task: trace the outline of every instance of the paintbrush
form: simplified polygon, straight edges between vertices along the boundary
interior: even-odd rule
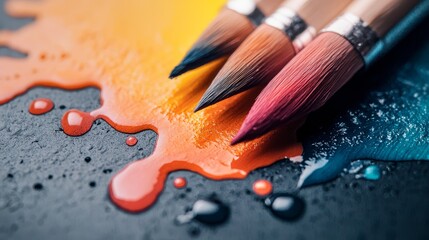
[[[384,52],[379,48],[383,48],[383,38],[387,32],[418,4],[427,4],[427,0],[385,0],[381,1],[365,0],[355,0],[345,11],[345,13],[326,28],[303,50],[285,66],[263,90],[256,100],[238,133],[232,141],[232,144],[256,138],[281,125],[301,118],[324,105],[326,101],[360,70],[378,53]],[[395,34],[399,38],[404,36],[407,32]]]
[[[249,36],[230,57],[213,81],[199,102],[195,110],[197,111],[260,84],[265,84],[270,80],[304,47],[313,39],[318,31],[338,15],[353,0],[288,0],[283,3],[281,7],[253,32]]]
[[[278,6],[282,3],[282,0],[230,0],[207,28],[188,52],[184,58],[171,72],[170,78],[174,78],[188,71],[206,64],[214,60],[224,56],[230,55],[258,25],[260,25],[264,18],[274,12]]]

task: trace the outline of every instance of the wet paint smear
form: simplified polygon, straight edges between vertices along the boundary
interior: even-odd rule
[[[304,159],[309,159],[322,164],[307,164],[306,175],[301,176],[299,185],[306,186],[322,183],[336,178],[344,169],[349,167],[352,161],[360,160],[404,161],[429,160],[429,113],[428,109],[429,103],[429,36],[423,23],[419,28],[408,36],[408,38],[371,70],[367,73],[355,78],[322,109],[308,118],[300,137],[303,141],[304,149]],[[362,164],[353,163],[352,168],[358,166],[355,170],[374,179],[379,178],[379,171],[374,167],[363,169]]]
[[[260,196],[264,196],[269,195],[272,191],[273,189],[272,184],[270,181],[264,180],[258,180],[254,182],[252,187],[255,194],[259,195]]]
[[[41,115],[46,113],[50,111],[54,108],[54,104],[52,100],[47,98],[39,98],[32,101],[29,107],[29,112],[34,115]]]
[[[129,146],[135,146],[137,144],[138,140],[137,138],[133,136],[130,136],[126,138],[126,144]]]
[[[215,197],[209,197],[211,198],[197,200],[193,205],[191,210],[184,214],[177,217],[176,220],[178,224],[184,224],[189,222],[193,220],[196,220],[202,223],[213,225],[221,224],[225,222],[229,219],[230,213],[230,208],[224,203]]]
[[[186,178],[182,177],[178,177],[174,179],[173,183],[174,187],[179,189],[183,188],[187,186],[187,182]]]
[[[299,219],[303,214],[305,210],[305,202],[298,196],[287,193],[275,193],[265,199],[264,204],[272,211],[273,215],[283,220],[292,221]]]
[[[112,0],[50,0],[34,1],[7,1],[6,9],[9,14],[19,17],[27,16],[36,17],[34,22],[16,31],[0,31],[0,45],[26,53],[29,57],[22,59],[0,58],[0,105],[5,103],[35,86],[46,86],[72,90],[87,87],[98,87],[101,91],[101,107],[90,112],[84,112],[76,109],[66,112],[61,121],[65,133],[71,136],[79,136],[90,130],[95,119],[103,119],[118,131],[131,134],[148,129],[158,132],[157,144],[152,155],[144,159],[131,162],[112,178],[109,185],[109,194],[114,203],[127,211],[141,211],[153,204],[163,189],[167,175],[175,170],[189,170],[214,180],[227,179],[243,179],[252,170],[270,165],[279,160],[301,155],[302,149],[295,136],[297,126],[288,126],[257,140],[231,147],[230,140],[237,132],[242,121],[257,94],[257,89],[244,93],[198,113],[193,113],[193,109],[225,59],[221,59],[173,80],[168,79],[169,72],[185,53],[222,6],[223,0],[208,1],[188,0],[184,1],[164,0],[157,1],[141,0],[120,1]],[[19,79],[9,80],[17,74],[21,75]]]

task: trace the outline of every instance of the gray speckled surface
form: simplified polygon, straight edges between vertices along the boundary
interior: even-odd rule
[[[146,211],[138,214],[129,214],[115,207],[110,201],[107,194],[107,185],[111,176],[129,162],[150,155],[156,140],[156,134],[150,131],[138,132],[139,143],[134,147],[128,147],[124,142],[127,134],[118,133],[103,121],[98,121],[89,133],[81,137],[68,137],[60,129],[60,120],[63,113],[72,108],[91,110],[98,107],[99,93],[97,89],[86,89],[78,91],[68,91],[44,88],[36,88],[0,107],[0,239],[185,239],[189,238],[208,239],[429,239],[429,182],[427,178],[429,171],[429,164],[422,162],[396,163],[377,163],[385,173],[379,181],[373,182],[355,179],[349,174],[330,183],[302,190],[299,194],[307,201],[307,211],[298,222],[284,222],[275,218],[264,207],[261,201],[248,191],[253,181],[263,177],[273,181],[275,191],[291,191],[294,187],[300,172],[299,165],[283,161],[270,167],[253,172],[247,179],[238,181],[211,181],[191,172],[177,172],[170,175],[164,191],[155,205]],[[230,206],[232,212],[230,220],[221,226],[211,227],[195,222],[180,226],[174,225],[174,218],[185,211],[196,200],[214,192]],[[52,98],[56,105],[54,110],[44,116],[32,116],[27,111],[28,105],[36,97]],[[176,190],[171,183],[174,176],[186,176],[189,183],[187,189]],[[26,21],[13,21],[0,13],[0,28],[16,28]],[[32,187],[36,183],[41,183],[44,189],[36,190]],[[88,164],[84,159],[88,156],[92,158]],[[97,184],[94,188],[88,185],[93,181]],[[6,51],[0,48],[0,55],[4,55]],[[112,174],[103,170],[112,169]]]

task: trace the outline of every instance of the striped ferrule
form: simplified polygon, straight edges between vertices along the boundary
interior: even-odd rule
[[[226,5],[227,8],[247,17],[255,26],[259,26],[263,21],[265,17],[264,13],[259,9],[255,1],[253,0],[230,0]]]
[[[338,34],[342,36],[349,41],[356,50],[360,53],[362,57],[365,57],[371,49],[375,46],[379,39],[377,33],[366,23],[358,17],[350,13],[346,13],[333,22],[320,32],[333,32]]]
[[[307,24],[296,12],[284,6],[278,9],[278,10],[265,20],[265,24],[269,25],[282,31],[288,36],[293,43],[294,47],[297,52],[306,46],[314,37],[316,33],[315,29]]]

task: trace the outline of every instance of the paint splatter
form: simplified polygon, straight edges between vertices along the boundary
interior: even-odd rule
[[[103,119],[118,131],[132,134],[150,128],[158,133],[157,145],[152,155],[143,160],[132,162],[113,177],[109,185],[109,191],[112,201],[127,211],[140,211],[150,206],[157,198],[164,186],[167,175],[176,170],[190,170],[212,179],[241,179],[254,169],[270,165],[283,158],[299,156],[302,152],[301,145],[296,141],[295,132],[298,126],[288,126],[257,140],[231,147],[229,142],[236,132],[257,94],[258,89],[247,92],[200,112],[194,114],[192,110],[225,59],[221,59],[173,80],[168,79],[169,70],[175,65],[209,22],[217,13],[224,1],[200,1],[196,0],[178,1],[169,0],[151,1],[132,0],[128,1],[102,0],[84,1],[54,0],[24,1],[9,1],[5,7],[12,16],[36,16],[36,21],[15,32],[0,31],[0,44],[27,54],[25,59],[0,58],[0,104],[4,104],[33,86],[46,86],[73,89],[96,87],[101,90],[101,108],[88,113],[77,110],[67,111],[61,121],[65,133],[75,137],[87,133],[96,119]],[[20,79],[9,80],[19,72]]]
[[[51,99],[43,98],[39,98],[32,101],[29,107],[29,112],[34,115],[41,115],[46,113],[50,111],[54,108],[54,104],[52,100]]]
[[[137,144],[138,140],[135,136],[130,136],[126,138],[126,144],[129,146],[135,146]]]
[[[265,196],[271,194],[271,193],[273,189],[271,182],[266,180],[258,180],[254,182],[252,187],[255,194],[259,195],[260,196]]]
[[[308,119],[300,137],[303,141],[304,147],[304,159],[316,162],[324,159],[324,163],[311,170],[311,163],[306,169],[306,176],[301,176],[299,186],[307,186],[332,180],[336,177],[355,160],[411,161],[416,160],[429,160],[429,140],[428,135],[429,127],[428,123],[429,115],[429,66],[428,62],[429,50],[429,33],[421,33],[421,29],[425,29],[424,23],[417,29],[399,46],[390,55],[385,58],[371,71],[354,79],[328,103],[325,107]]]

